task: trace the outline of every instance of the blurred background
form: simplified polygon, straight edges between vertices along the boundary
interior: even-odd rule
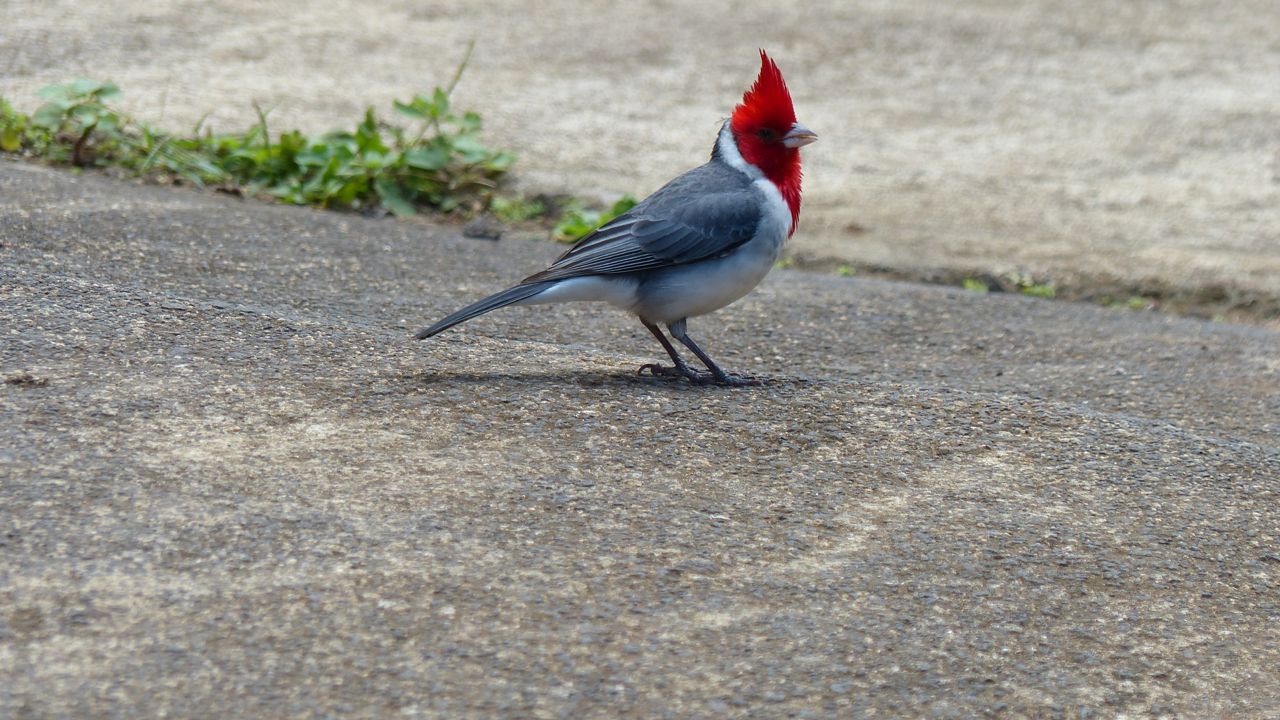
[[[388,111],[391,101],[446,85],[473,39],[476,50],[454,95],[455,105],[481,114],[489,144],[517,153],[514,178],[522,192],[565,193],[607,201],[627,192],[641,197],[707,156],[719,125],[756,75],[760,46],[774,55],[790,84],[799,117],[822,138],[805,151],[805,206],[792,251],[798,262],[918,279],[1021,277],[1050,284],[1067,297],[1145,297],[1205,315],[1275,324],[1280,308],[1280,4],[1273,0],[1226,2],[926,2],[825,0],[793,5],[774,2],[428,2],[404,0],[302,2],[5,0],[0,36],[0,94],[24,112],[35,109],[40,86],[80,77],[116,81],[124,91],[120,107],[160,127],[184,131],[202,119],[216,131],[238,130],[256,121],[252,102],[270,108],[273,128],[320,132],[351,125],[368,104]]]

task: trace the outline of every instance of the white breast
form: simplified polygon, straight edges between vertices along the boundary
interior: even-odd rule
[[[711,259],[654,273],[642,283],[637,292],[638,303],[631,310],[649,322],[672,323],[685,318],[708,314],[738,300],[755,288],[776,262],[781,244],[760,234],[725,257]]]

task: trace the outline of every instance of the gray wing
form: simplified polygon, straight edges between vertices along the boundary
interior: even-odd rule
[[[526,279],[525,283],[574,277],[639,272],[695,262],[725,254],[750,240],[755,234],[761,218],[761,201],[749,178],[730,167],[714,161],[680,176],[629,211],[599,228],[557,259],[549,268]]]

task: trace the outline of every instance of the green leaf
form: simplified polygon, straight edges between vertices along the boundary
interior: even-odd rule
[[[122,93],[118,86],[114,83],[106,82],[101,84],[96,93],[97,97],[101,100],[107,100],[119,97]]]
[[[428,115],[423,106],[415,102],[414,104],[406,104],[399,101],[394,101],[393,106],[395,110],[408,117],[423,120],[427,119]]]
[[[97,121],[100,116],[104,114],[105,110],[101,105],[94,103],[79,104],[71,108],[69,115],[85,124],[89,124]]]
[[[405,198],[399,185],[391,179],[384,177],[379,177],[375,182],[375,190],[382,204],[394,214],[401,217],[416,215],[416,210],[411,202]]]
[[[77,79],[71,82],[62,84],[53,84],[42,87],[36,94],[40,97],[51,100],[82,100],[97,99],[104,100],[113,98],[122,94],[119,88],[115,83],[98,81],[87,79]]]
[[[1050,299],[1055,297],[1055,291],[1052,286],[1045,284],[1031,284],[1021,288],[1021,293],[1030,296]]]
[[[368,107],[364,118],[357,128],[354,140],[359,150],[364,151],[374,150],[381,153],[387,150],[380,133],[377,120],[373,108]]]
[[[353,205],[357,198],[363,195],[367,192],[367,183],[364,178],[353,178],[353,179],[335,188],[332,193],[337,203],[345,207],[349,207]]]
[[[600,226],[629,210],[637,204],[637,200],[631,195],[625,195],[610,207],[608,211],[602,212],[587,210],[577,207],[571,207],[562,219],[553,229],[553,238],[562,242],[575,242],[588,234]]]
[[[308,140],[300,131],[294,130],[280,135],[277,145],[283,149],[291,153],[295,153],[306,147]]]
[[[4,128],[0,135],[0,149],[9,152],[16,152],[20,150],[22,146],[20,133],[16,127],[9,126]]]
[[[475,163],[484,161],[492,152],[486,147],[476,138],[469,136],[458,136],[452,143],[454,151],[458,153],[466,162]]]
[[[57,102],[50,102],[41,106],[31,117],[32,124],[52,131],[58,129],[62,124],[66,116],[65,111],[67,106]]]
[[[543,215],[546,211],[545,205],[541,201],[527,199],[522,197],[507,197],[500,196],[494,197],[490,205],[490,209],[498,218],[510,222],[518,222],[530,220]]]
[[[612,205],[606,217],[602,218],[602,222],[606,222],[632,209],[638,204],[638,200],[634,197],[630,195],[625,195]]]
[[[332,167],[333,161],[323,169],[323,171],[314,173],[308,177],[304,183],[302,183],[300,190],[304,197],[308,199],[322,199],[322,195],[321,190]]]
[[[73,81],[65,86],[69,95],[73,97],[81,97],[93,94],[103,89],[104,85],[103,82],[80,78]]]
[[[431,171],[441,170],[447,166],[449,159],[448,152],[442,148],[436,147],[417,147],[404,153],[403,158],[405,164],[414,168]]]
[[[366,150],[360,158],[361,163],[366,169],[376,171],[381,169],[388,164],[387,154],[376,150]]]
[[[553,229],[553,237],[559,242],[575,242],[595,229],[601,223],[601,216],[598,212],[577,208],[573,208],[568,210],[563,218],[556,225]]]
[[[489,158],[485,163],[486,169],[496,172],[505,172],[515,162],[515,158],[514,154],[506,152],[498,152]]]
[[[95,131],[104,135],[112,136],[116,135],[121,125],[120,118],[113,113],[97,116]]]
[[[434,91],[430,112],[433,117],[443,117],[448,113],[450,105],[449,95],[442,89],[437,86]]]
[[[37,96],[49,100],[55,100],[60,99],[65,100],[69,98],[72,93],[71,89],[72,85],[68,84],[53,84],[47,85],[39,89],[36,93]]]
[[[332,156],[329,146],[321,145],[313,145],[313,146],[295,154],[294,158],[294,162],[301,167],[321,167],[327,164]]]

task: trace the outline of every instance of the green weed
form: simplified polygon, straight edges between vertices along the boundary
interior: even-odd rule
[[[1054,298],[1056,294],[1053,284],[1038,282],[1028,273],[1010,273],[1004,278],[1008,285],[1007,286],[1024,295],[1048,299]]]
[[[547,214],[547,209],[543,202],[518,196],[495,196],[490,203],[490,209],[496,217],[505,222],[523,222],[542,217]]]
[[[255,105],[259,121],[245,132],[224,134],[201,133],[199,126],[189,135],[177,135],[156,129],[115,109],[108,103],[121,94],[114,83],[83,80],[45,87],[37,94],[46,101],[29,118],[0,99],[0,150],[78,167],[123,167],[143,176],[170,175],[198,185],[215,184],[231,185],[251,194],[265,194],[289,203],[348,209],[380,206],[397,215],[411,215],[424,208],[447,212],[461,208],[472,212],[486,208],[493,200],[496,187],[515,159],[511,153],[490,148],[481,139],[481,117],[473,112],[456,112],[449,99],[470,57],[470,48],[448,86],[392,104],[397,115],[408,120],[407,126],[390,123],[369,107],[356,127],[311,138],[293,129],[273,136],[268,123],[268,113]]]
[[[1025,295],[1048,299],[1055,297],[1055,290],[1051,285],[1043,284],[1030,284],[1019,288],[1020,292]]]
[[[553,229],[552,234],[557,241],[569,243],[576,242],[600,226],[633,208],[638,202],[632,195],[624,195],[607,210],[601,211],[585,209],[575,203],[570,204],[563,216]]]

